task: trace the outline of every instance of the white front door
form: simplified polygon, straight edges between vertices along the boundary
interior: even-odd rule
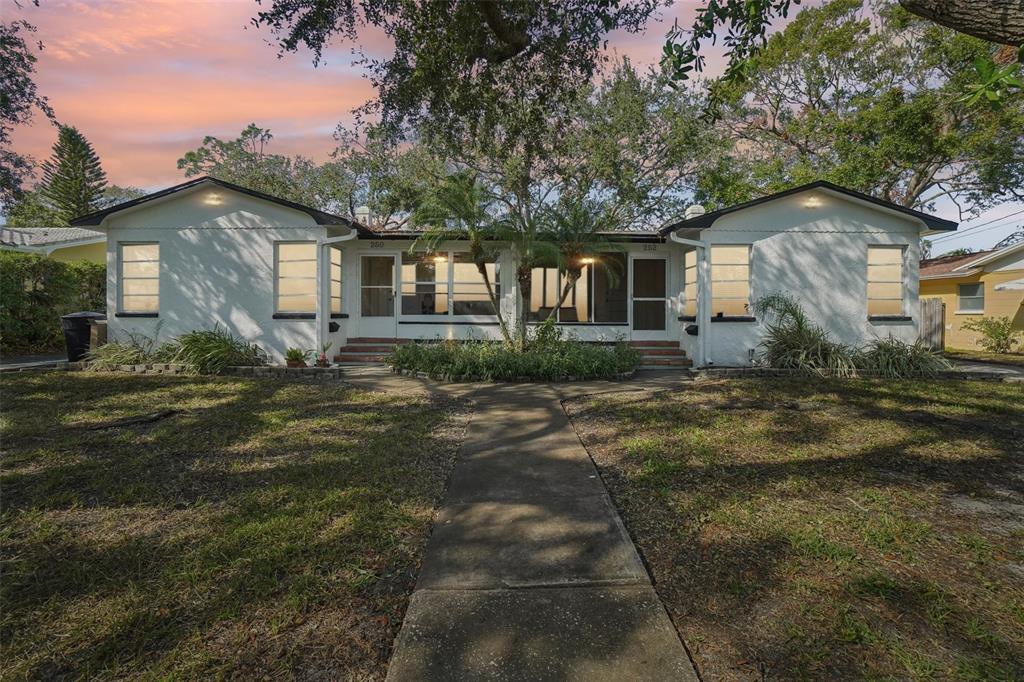
[[[629,289],[631,297],[630,316],[631,338],[635,340],[669,340],[669,301],[667,295],[668,267],[667,257],[661,256],[631,256],[629,272]]]
[[[396,296],[397,254],[361,255],[360,266],[360,306],[359,337],[386,338],[395,338],[397,334]]]

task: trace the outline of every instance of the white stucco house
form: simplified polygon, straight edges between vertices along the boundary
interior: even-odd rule
[[[108,276],[108,330],[114,339],[131,331],[162,339],[218,324],[257,344],[278,362],[288,347],[312,349],[329,340],[337,350],[348,344],[436,338],[500,338],[496,319],[475,266],[466,257],[465,244],[454,240],[435,253],[409,252],[417,233],[376,231],[354,221],[211,178],[200,178],[77,219],[72,224],[105,233]],[[588,263],[575,291],[558,312],[558,322],[582,340],[605,341],[623,339],[683,350],[697,366],[749,365],[765,324],[752,314],[752,301],[771,292],[788,292],[841,341],[854,344],[890,335],[912,342],[918,335],[918,266],[920,236],[955,229],[956,223],[823,182],[817,182],[707,214],[694,206],[685,219],[656,231],[615,233],[623,250]],[[520,303],[514,280],[514,253],[505,248],[489,272],[499,287],[501,306],[511,320],[522,303],[534,318],[544,315],[556,304],[560,275],[554,268],[535,268],[530,300]],[[614,258],[621,276],[609,277],[607,262]]]

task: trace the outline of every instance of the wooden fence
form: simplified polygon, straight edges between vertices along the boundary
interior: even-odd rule
[[[941,298],[921,298],[920,303],[920,340],[934,350],[944,350],[945,312],[945,305]]]

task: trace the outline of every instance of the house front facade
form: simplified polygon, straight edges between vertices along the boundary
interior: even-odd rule
[[[218,325],[262,347],[277,362],[289,347],[312,350],[329,341],[337,349],[354,340],[500,339],[500,329],[484,283],[463,242],[454,240],[429,253],[413,250],[416,233],[375,231],[356,222],[210,178],[202,178],[77,219],[74,224],[105,233],[108,274],[108,329],[112,339],[138,334],[159,340]],[[494,262],[486,265],[506,320],[515,320],[522,305],[533,324],[552,315],[561,327],[581,340],[656,342],[684,349],[697,366],[750,365],[766,323],[753,313],[753,301],[769,293],[790,293],[840,341],[856,344],[891,335],[911,342],[917,338],[919,245],[921,235],[955,228],[956,224],[884,202],[821,181],[710,214],[692,210],[686,219],[656,231],[615,233],[618,250],[583,263],[583,275],[562,306],[555,311],[564,276],[555,268],[533,268],[530,294],[523,300],[515,284],[515,252],[499,246]]]
[[[1024,241],[1001,249],[961,255],[939,257],[923,261],[920,266],[920,297],[941,299],[944,304],[945,345],[950,348],[976,349],[982,334],[962,327],[966,321],[986,317],[1006,317],[1010,319],[1014,329],[1024,330]]]

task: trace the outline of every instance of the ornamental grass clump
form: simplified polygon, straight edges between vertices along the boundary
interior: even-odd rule
[[[755,301],[754,306],[755,313],[767,320],[765,335],[760,344],[761,350],[758,357],[761,363],[772,368],[791,369],[810,374],[830,374],[838,376],[852,376],[856,374],[855,350],[833,340],[824,328],[811,322],[800,304],[791,296],[784,294],[772,294]]]
[[[890,337],[886,339],[877,339],[860,349],[855,358],[858,369],[869,371],[891,378],[918,376],[930,377],[952,369],[952,365],[937,352],[932,350],[920,341],[910,344]]]
[[[190,369],[201,374],[215,374],[230,366],[250,366],[263,364],[263,354],[259,347],[244,341],[218,325],[212,330],[199,330],[187,333],[176,339],[177,349],[174,360],[183,364]]]
[[[920,342],[908,343],[892,337],[874,340],[859,349],[836,342],[824,328],[811,322],[803,308],[793,297],[785,294],[773,294],[757,300],[753,305],[757,315],[767,318],[767,326],[758,358],[761,364],[771,368],[792,369],[803,373],[844,377],[856,376],[860,371],[868,372],[890,378],[900,378],[918,376],[934,376],[953,367],[943,357]]]
[[[387,360],[391,367],[398,370],[421,372],[433,378],[460,381],[484,380],[490,381],[540,380],[545,381],[614,378],[634,370],[639,363],[639,353],[624,342],[608,345],[582,343],[575,339],[562,337],[556,326],[544,324],[540,327],[533,341],[524,350],[498,342],[476,340],[419,342],[398,345]]]

